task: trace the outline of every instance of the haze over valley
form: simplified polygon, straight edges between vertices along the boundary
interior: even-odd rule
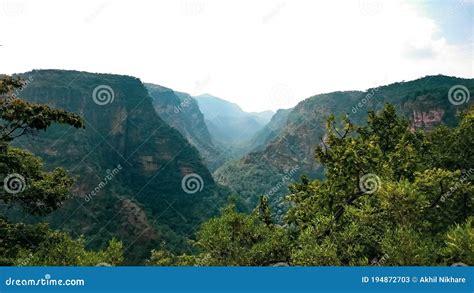
[[[294,2],[186,0],[182,1],[120,1],[100,4],[94,1],[42,1],[0,0],[0,82],[0,174],[4,184],[0,192],[0,265],[17,266],[93,266],[97,265],[208,266],[379,266],[474,265],[472,246],[474,242],[474,92],[473,1],[298,1]]]

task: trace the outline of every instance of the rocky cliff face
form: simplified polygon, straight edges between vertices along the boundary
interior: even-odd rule
[[[204,118],[195,99],[188,94],[184,93],[176,92],[168,88],[152,84],[145,84],[152,99],[154,108],[157,113],[166,123],[180,132],[192,145],[196,147],[211,171],[215,170],[218,166],[222,164],[225,159],[221,152],[214,144],[210,135],[206,124]]]
[[[258,151],[264,149],[267,144],[271,141],[275,139],[279,135],[286,125],[288,120],[288,116],[292,109],[279,109],[272,117],[270,121],[266,124],[264,128],[255,134],[250,143],[249,147],[251,151]]]
[[[470,91],[474,93],[474,80],[442,76],[430,76],[415,81],[393,84],[374,89],[370,89],[364,92],[338,92],[313,96],[301,102],[289,113],[285,124],[279,124],[281,128],[275,127],[272,132],[277,134],[264,146],[236,161],[229,162],[214,172],[214,176],[217,181],[230,187],[251,206],[255,204],[259,195],[268,194],[274,206],[281,207],[282,195],[287,191],[286,186],[300,175],[305,174],[315,178],[323,176],[323,171],[314,158],[314,149],[321,141],[325,134],[325,121],[332,114],[337,116],[347,114],[352,121],[359,124],[366,122],[367,110],[380,110],[386,102],[394,104],[400,113],[412,121],[412,128],[420,128],[429,130],[440,124],[452,125],[456,124],[456,114],[466,108],[467,104],[455,105],[449,101],[448,92],[453,86],[460,85],[466,86]],[[272,192],[276,186],[280,187],[277,192]],[[290,173],[291,180],[287,179]]]
[[[413,116],[409,118],[412,120],[412,125],[414,129],[425,129],[429,130],[442,123],[443,117],[445,113],[446,112],[442,109],[438,108],[439,109],[431,109],[427,111],[421,111],[413,110]]]
[[[21,145],[44,159],[48,167],[64,166],[72,175],[78,175],[78,181],[74,191],[76,197],[66,203],[65,207],[54,213],[48,219],[53,227],[69,229],[73,234],[85,234],[92,246],[99,246],[112,237],[117,237],[125,242],[126,254],[131,264],[144,259],[152,248],[156,248],[161,241],[165,241],[176,250],[188,249],[185,238],[193,233],[200,223],[216,213],[222,201],[211,174],[203,163],[197,150],[176,130],[169,126],[156,114],[146,88],[139,80],[133,77],[70,71],[42,70],[22,74],[33,81],[19,95],[27,100],[48,105],[81,114],[84,118],[86,127],[82,130],[74,130],[64,126],[54,126],[46,132],[20,141]]]

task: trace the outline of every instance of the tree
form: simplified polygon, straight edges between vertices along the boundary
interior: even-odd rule
[[[462,262],[470,266],[474,265],[474,217],[470,217],[464,224],[454,226],[454,227],[447,232],[444,240],[445,242],[445,247],[441,250],[442,255],[446,258],[449,263],[453,263]]]
[[[268,197],[266,196],[261,196],[260,198],[260,202],[256,210],[257,213],[259,218],[262,222],[268,226],[272,225],[273,223],[271,212],[271,209],[268,202]]]
[[[198,232],[197,239],[193,243],[201,252],[196,255],[185,255],[175,256],[164,249],[156,250],[152,252],[152,257],[148,262],[149,265],[191,265],[224,266],[246,266],[269,265],[287,261],[289,254],[289,240],[287,232],[284,228],[271,224],[267,224],[260,220],[258,213],[255,212],[250,215],[237,212],[234,204],[230,203],[227,207],[224,208],[220,217],[214,218],[205,223]]]
[[[473,196],[472,176],[461,180],[461,170],[445,165],[441,156],[443,143],[433,138],[437,135],[411,130],[407,121],[397,115],[393,106],[387,105],[381,113],[369,112],[367,126],[354,126],[347,118],[342,121],[342,128],[338,128],[334,116],[328,120],[327,137],[316,150],[316,159],[326,167],[326,180],[309,182],[306,178],[292,186],[289,199],[294,204],[287,214],[287,222],[295,228],[299,245],[293,252],[292,258],[300,264],[314,264],[314,251],[321,247],[327,247],[326,253],[333,250],[330,256],[336,256],[341,265],[369,264],[384,257],[386,265],[418,265],[447,264],[450,260],[441,253],[445,233],[455,225],[462,225],[473,212]],[[472,138],[465,136],[466,132],[474,128],[471,111],[464,115],[459,126],[451,132],[458,151],[473,147]],[[461,166],[467,161],[451,152],[450,166]],[[330,263],[338,262],[332,257]],[[313,237],[308,237],[309,232]]]
[[[61,168],[57,168],[51,171],[46,171],[41,160],[28,151],[17,148],[11,146],[11,142],[24,135],[30,135],[38,131],[45,131],[53,123],[68,124],[76,128],[84,127],[81,117],[75,114],[41,105],[27,102],[20,99],[17,95],[25,84],[20,78],[2,75],[0,79],[0,173],[5,184],[0,191],[0,201],[10,208],[21,208],[28,214],[44,216],[61,207],[64,202],[71,197],[70,189],[75,181]],[[37,224],[11,223],[4,217],[0,217],[0,233],[2,237],[0,244],[0,261],[2,265],[91,265],[97,262],[109,262],[116,265],[122,261],[121,243],[114,240],[109,243],[109,247],[103,251],[95,252],[86,251],[84,239],[73,240],[67,233],[49,229],[46,224]]]
[[[201,251],[199,258],[206,265],[268,265],[280,260],[296,265],[449,265],[456,261],[472,265],[474,198],[473,171],[466,171],[473,163],[472,159],[474,120],[474,107],[464,113],[458,127],[448,130],[442,127],[428,133],[412,130],[408,121],[398,116],[393,105],[387,105],[380,113],[369,112],[367,126],[356,126],[346,117],[339,121],[333,116],[327,120],[327,134],[315,151],[315,157],[325,168],[325,179],[312,181],[303,175],[300,181],[289,186],[290,193],[287,197],[291,207],[287,212],[284,227],[271,223],[271,214],[264,196],[253,214],[247,215],[236,212],[232,206],[227,207],[219,217],[210,220],[201,227],[196,242]],[[439,139],[443,134],[450,140],[449,149],[445,140]]]

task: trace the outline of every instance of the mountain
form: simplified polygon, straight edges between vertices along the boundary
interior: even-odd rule
[[[213,116],[217,116],[217,114],[224,116],[237,117],[245,116],[246,114],[237,104],[229,102],[223,99],[207,94],[202,94],[204,95],[195,96],[195,98],[198,102],[202,112],[208,120],[212,120]]]
[[[229,156],[238,156],[248,150],[248,144],[252,137],[268,123],[274,112],[266,111],[258,113],[248,113],[243,111],[238,105],[207,94],[194,97],[198,102],[200,110],[204,115],[207,126],[216,144],[217,144],[234,154]]]
[[[261,150],[263,148],[272,140],[277,137],[284,128],[288,120],[288,116],[292,109],[279,109],[273,116],[272,114],[271,120],[266,124],[264,128],[257,132],[253,137],[250,142],[250,149],[253,151]]]
[[[257,112],[250,112],[251,115],[258,117],[263,124],[267,124],[272,118],[275,113],[274,112],[270,110],[265,110],[267,111]]]
[[[167,124],[176,129],[194,146],[196,147],[210,170],[213,171],[225,161],[225,157],[220,149],[214,145],[206,124],[204,118],[195,99],[188,94],[174,91],[165,87],[148,83],[145,85],[152,99],[154,108],[156,112]]]
[[[247,205],[254,206],[257,201],[259,195],[265,194],[269,196],[273,206],[281,216],[284,207],[281,202],[282,196],[287,190],[286,186],[304,173],[312,178],[324,177],[323,171],[314,159],[314,149],[321,141],[325,134],[325,123],[330,114],[339,115],[348,114],[350,119],[359,124],[365,122],[368,110],[380,110],[386,102],[394,104],[399,112],[410,120],[413,128],[419,128],[428,130],[441,123],[451,126],[455,125],[458,113],[467,107],[467,103],[456,105],[449,100],[450,89],[459,89],[460,85],[465,87],[472,93],[474,89],[474,79],[465,79],[438,75],[429,76],[413,81],[396,83],[364,91],[335,92],[313,96],[301,102],[288,113],[281,114],[285,123],[275,123],[274,131],[265,130],[259,133],[263,136],[255,140],[266,143],[238,160],[228,162],[214,172],[214,178],[220,183],[229,187],[244,200]],[[462,98],[462,94],[456,98]]]
[[[20,75],[30,81],[19,96],[29,101],[45,104],[79,114],[85,119],[85,129],[77,130],[56,124],[46,131],[20,141],[19,145],[43,158],[48,168],[62,166],[71,174],[77,176],[77,183],[73,191],[76,196],[46,219],[53,228],[66,229],[76,236],[84,234],[90,247],[102,247],[112,236],[124,241],[126,258],[129,264],[138,264],[149,256],[150,250],[159,246],[162,242],[175,251],[189,251],[187,240],[203,221],[216,214],[224,201],[221,189],[217,186],[196,149],[176,130],[164,122],[156,113],[152,99],[139,79],[128,76],[57,70],[36,70]],[[170,93],[165,95],[172,99],[176,98]]]

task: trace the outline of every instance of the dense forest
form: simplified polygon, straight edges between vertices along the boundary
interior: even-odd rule
[[[0,80],[0,103],[2,124],[0,128],[1,166],[1,173],[4,180],[4,185],[1,191],[2,204],[9,208],[21,208],[26,214],[44,216],[61,207],[63,202],[71,196],[70,190],[75,180],[61,168],[57,168],[51,171],[46,171],[41,160],[29,152],[12,146],[12,142],[20,137],[34,132],[47,130],[54,123],[66,124],[76,128],[84,128],[83,119],[77,115],[60,110],[56,110],[44,105],[30,103],[16,97],[15,93],[25,85],[25,81],[7,76],[3,76]],[[2,238],[0,245],[0,261],[2,265],[95,265],[100,263],[119,264],[123,261],[123,246],[121,242],[114,240],[110,241],[106,249],[99,251],[87,251],[84,246],[84,238],[73,239],[67,232],[50,229],[47,224],[29,224],[20,222],[12,223],[3,216],[0,220],[0,234]]]
[[[332,117],[327,120],[327,136],[315,150],[316,158],[325,168],[325,180],[311,180],[303,176],[300,181],[290,186],[290,193],[286,198],[292,207],[286,212],[284,224],[275,223],[266,197],[261,196],[259,204],[251,215],[239,213],[231,203],[222,211],[222,215],[209,221],[202,226],[194,243],[202,251],[197,255],[174,255],[164,250],[155,250],[149,263],[160,265],[379,265],[450,265],[458,263],[474,265],[474,189],[472,182],[474,171],[474,161],[472,148],[474,141],[474,109],[467,110],[462,116],[459,125],[452,129],[442,126],[428,133],[410,129],[408,121],[398,116],[393,105],[388,105],[379,113],[369,112],[367,126],[355,126],[347,117],[340,120]]]
[[[43,71],[17,76],[1,76],[0,81],[0,135],[1,161],[0,170],[5,186],[0,192],[1,209],[0,230],[0,261],[2,265],[122,265],[126,264],[206,266],[377,265],[474,265],[474,107],[453,108],[440,98],[448,93],[443,81],[451,85],[456,79],[439,77],[430,90],[422,90],[412,83],[403,84],[403,93],[390,87],[377,89],[378,103],[356,111],[328,111],[345,99],[355,103],[363,94],[359,92],[336,93],[310,98],[296,107],[297,111],[281,113],[287,122],[269,121],[287,129],[263,129],[269,147],[261,148],[261,139],[255,153],[243,158],[239,163],[229,163],[236,172],[264,149],[266,156],[289,166],[281,146],[291,142],[295,156],[287,160],[302,160],[298,179],[281,189],[282,196],[274,197],[264,193],[244,195],[215,183],[196,148],[185,140],[186,136],[163,122],[143,84],[136,78],[72,72]],[[408,117],[416,104],[427,102],[447,110],[440,124],[421,127]],[[105,80],[113,86],[115,102],[108,110],[88,101],[89,91]],[[203,193],[183,196],[181,177],[192,172],[203,176]],[[115,179],[97,195],[85,200],[100,179],[108,174],[105,169],[120,166]],[[302,109],[313,112],[317,103],[325,105],[305,123]],[[325,129],[316,124],[317,134],[305,128],[315,119],[324,120]],[[310,152],[302,152],[301,141],[313,143]],[[250,189],[259,182],[243,182],[238,172],[233,175]],[[89,160],[76,169],[76,162],[90,155]],[[303,162],[309,153],[317,164]],[[257,177],[266,187],[268,177]],[[164,171],[157,177],[154,172],[163,167]],[[229,175],[221,170],[216,171],[224,177]],[[105,231],[102,225],[112,223]],[[74,82],[80,86],[69,87]]]
[[[263,132],[260,137],[266,140],[258,147],[238,160],[228,161],[214,172],[214,176],[217,182],[229,187],[236,194],[252,206],[258,203],[260,195],[265,194],[270,196],[270,204],[279,218],[283,218],[282,200],[289,189],[282,187],[276,192],[271,192],[273,187],[283,183],[287,185],[292,181],[298,180],[301,175],[306,175],[310,178],[324,178],[324,168],[315,158],[315,147],[326,134],[325,127],[327,118],[332,114],[337,116],[348,115],[352,122],[359,125],[366,125],[368,116],[367,110],[381,111],[386,103],[392,104],[396,109],[398,114],[408,119],[412,128],[429,131],[433,128],[441,124],[452,127],[458,124],[459,118],[459,112],[463,111],[468,104],[469,100],[458,105],[453,105],[448,98],[449,89],[461,85],[465,86],[467,92],[474,92],[474,80],[440,75],[422,77],[412,81],[392,83],[363,91],[354,91],[334,92],[315,95],[300,102],[292,109],[276,114]],[[291,180],[281,181],[287,175]],[[296,172],[290,172],[296,168]]]

